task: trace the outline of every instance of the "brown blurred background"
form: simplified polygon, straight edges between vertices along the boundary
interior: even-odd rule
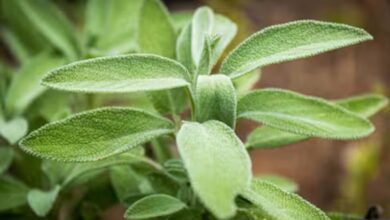
[[[217,12],[225,14],[239,24],[239,34],[235,43],[240,41],[251,33],[268,26],[300,19],[313,19],[344,23],[364,28],[374,36],[376,40],[307,59],[275,65],[264,68],[261,80],[257,83],[256,87],[277,87],[289,89],[305,94],[318,96],[330,99],[336,99],[371,92],[377,92],[390,96],[390,1],[382,0],[264,0],[215,0],[193,1],[176,1],[170,0],[165,2],[172,11],[191,9],[204,4],[209,5]],[[370,205],[379,204],[387,210],[387,216],[390,211],[390,115],[388,109],[372,119],[378,130],[370,137],[362,140],[351,142],[314,139],[287,147],[274,150],[258,150],[251,153],[254,164],[253,169],[256,174],[263,174],[274,173],[286,176],[296,181],[300,187],[299,193],[304,197],[325,210],[346,211],[358,213],[363,213]],[[245,122],[240,124],[239,132],[243,138],[252,128],[258,125]]]

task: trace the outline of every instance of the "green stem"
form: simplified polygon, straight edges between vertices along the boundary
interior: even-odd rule
[[[191,111],[191,120],[195,120],[195,113],[196,109],[195,102],[195,96],[193,92],[193,91],[194,90],[189,87],[187,87],[186,90],[188,95],[190,99]]]

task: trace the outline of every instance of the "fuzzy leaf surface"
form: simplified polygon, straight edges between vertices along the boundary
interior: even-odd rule
[[[219,39],[214,49],[213,54],[213,64],[218,61],[219,57],[220,58],[224,51],[234,38],[236,36],[237,30],[237,25],[227,17],[217,14],[215,16],[213,30],[212,29],[212,34],[219,37]]]
[[[176,54],[177,60],[187,68],[191,74],[193,74],[195,70],[195,65],[194,61],[192,57],[192,23],[188,23],[188,24],[184,26],[178,36],[176,44]]]
[[[34,189],[30,190],[27,196],[27,200],[29,205],[34,212],[37,216],[42,217],[46,216],[52,208],[55,202],[60,191],[60,186],[56,185],[58,186],[55,187],[51,190],[46,192],[38,189]]]
[[[112,93],[160,90],[188,86],[189,76],[187,70],[180,64],[173,60],[159,56],[153,55],[125,55],[123,56],[118,56],[99,58],[76,62],[56,69],[50,72],[43,80],[43,84],[52,88],[69,91],[82,92]]]
[[[246,190],[242,195],[260,209],[264,215],[265,219],[274,220],[294,220],[298,219],[303,220],[330,220],[322,211],[300,197],[298,195],[281,190],[280,188],[265,181],[260,181],[256,180],[252,182],[251,189]]]
[[[238,117],[253,120],[268,126],[282,130],[306,136],[313,136],[325,138],[342,139],[352,139],[366,136],[373,132],[374,129],[371,123],[367,120],[358,116],[335,104],[319,98],[302,95],[294,92],[278,89],[265,89],[250,93],[239,100],[238,105]]]
[[[213,29],[214,21],[214,13],[210,8],[206,7],[201,7],[195,11],[192,21],[191,42],[191,51],[193,60],[196,66],[198,66],[200,62],[202,56],[202,52],[204,49],[206,37],[211,35]]]
[[[179,153],[182,158],[190,180],[192,187],[207,209],[209,209],[217,218],[226,218],[234,216],[236,211],[235,198],[240,192],[249,187],[251,176],[251,165],[249,157],[243,145],[232,129],[223,123],[218,121],[208,121],[202,124],[195,122],[185,122],[182,126],[177,136],[177,144]]]
[[[388,100],[385,96],[373,94],[368,94],[366,95],[354,96],[354,97],[338,100],[335,102],[339,105],[356,114],[357,114],[362,117],[366,118],[370,117],[374,115],[384,108],[384,107],[388,105],[389,101]]]
[[[272,148],[282,146],[299,142],[308,139],[309,137],[292,133],[277,129],[265,126],[255,129],[248,137],[246,145],[252,148]],[[364,95],[356,96],[349,98],[338,100],[335,103],[352,112],[362,117],[367,118],[372,116],[378,112],[384,107],[388,104],[387,98],[383,96],[371,94],[372,95]]]
[[[167,120],[142,111],[130,108],[102,108],[77,114],[63,120],[46,125],[28,135],[25,139],[21,141],[20,146],[27,152],[42,158],[71,162],[95,161],[101,159],[124,152],[161,135],[168,134],[172,132],[173,125]]]
[[[8,90],[7,95],[5,100],[5,104],[8,112],[15,114],[22,113],[32,102],[36,98],[47,89],[40,84],[41,79],[46,72],[50,70],[63,64],[64,60],[60,58],[48,53],[44,53],[35,57],[24,64],[18,73],[14,77]]]
[[[298,191],[298,184],[293,181],[285,177],[276,175],[260,175],[262,176],[257,176],[254,178],[258,181],[265,181],[277,186],[279,188],[285,191],[290,192],[294,192]]]
[[[155,194],[153,195],[147,196],[139,200],[134,203],[126,210],[125,215],[125,219],[147,219],[156,217],[165,216],[177,212],[186,207],[186,205],[181,201],[173,197],[167,195],[161,194]]]
[[[200,122],[204,122],[210,120],[217,120],[223,122],[233,128],[234,128],[236,119],[236,115],[237,101],[234,87],[229,77],[219,74],[215,75],[205,76],[200,76],[198,79],[196,89],[196,120]]]
[[[308,20],[302,20],[274,26],[265,29],[254,34],[242,43],[235,49],[230,54],[224,61],[221,67],[220,72],[234,78],[246,73],[256,68],[268,65],[301,58],[308,57],[332,50],[366,41],[372,39],[372,36],[362,29],[346,25],[333,23]]]

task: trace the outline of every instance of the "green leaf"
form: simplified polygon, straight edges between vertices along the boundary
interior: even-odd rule
[[[266,126],[261,127],[257,128],[251,132],[247,138],[246,145],[252,149],[256,149],[259,148],[263,149],[279,147],[286,145],[295,143],[303,141],[308,139],[310,137],[303,135],[299,135],[295,133],[288,132],[270,127]]]
[[[237,95],[239,98],[242,97],[250,92],[251,92],[252,89],[260,79],[261,77],[261,71],[258,69],[256,69],[252,71],[251,72],[241,76],[233,79],[233,85],[235,86]]]
[[[78,49],[77,40],[75,35],[75,31],[69,21],[59,8],[56,7],[51,1],[45,0],[23,0],[19,1],[20,7],[24,14],[29,20],[34,27],[39,30],[42,35],[53,45],[59,49],[65,54],[72,60],[76,59],[78,55]]]
[[[204,42],[203,48],[196,72],[195,78],[196,77],[199,75],[209,75],[211,72],[213,59],[212,54],[212,41],[211,37],[207,36],[206,35]]]
[[[126,198],[128,198],[133,195],[137,195],[140,191],[139,188],[140,178],[139,178],[137,173],[135,173],[131,167],[127,165],[122,165],[118,166],[114,166],[110,168],[110,173],[109,171],[111,183],[118,198],[121,202],[124,202]]]
[[[46,90],[46,88],[40,85],[41,79],[46,72],[54,68],[59,66],[64,63],[63,59],[49,53],[45,53],[37,56],[26,62],[14,77],[8,90],[7,95],[5,99],[5,103],[7,112],[14,114],[19,114],[23,112],[34,100]]]
[[[154,108],[161,114],[165,114],[169,113],[174,115],[178,115],[184,111],[187,106],[187,97],[186,90],[182,88],[175,88],[169,90],[148,92],[147,94],[153,104]]]
[[[28,56],[34,55],[47,49],[52,46],[46,42],[48,41],[43,37],[38,29],[33,25],[31,20],[24,12],[21,7],[21,3],[24,2],[20,1],[1,1],[1,15],[4,20],[5,26],[12,32],[19,42],[24,49],[28,50]],[[16,45],[11,45],[9,46],[13,47]]]
[[[93,41],[89,43],[95,43],[99,37],[103,34],[104,34],[105,22],[108,12],[107,14],[107,9],[109,6],[114,1],[96,0],[88,0],[86,5],[85,14],[85,31],[86,37],[88,41]]]
[[[61,91],[52,90],[48,90],[39,97],[29,108],[29,112],[34,116],[39,116],[43,118],[49,122],[52,122],[56,120],[62,119],[70,115],[72,111],[70,103],[71,98],[71,94]]]
[[[200,8],[196,10],[193,16],[192,22],[191,41],[191,51],[193,60],[196,66],[198,66],[200,62],[202,54],[202,52],[204,49],[206,37],[211,36],[213,28],[214,22],[214,12],[208,7],[200,7]]]
[[[277,89],[264,89],[249,94],[240,99],[238,103],[238,117],[249,119],[262,123],[267,126],[294,133],[307,136],[315,136],[324,138],[343,139],[352,139],[366,136],[373,132],[374,128],[370,122],[338,106],[323,99],[307,96],[285,90]]]
[[[95,35],[97,39],[96,45],[96,49],[106,55],[116,55],[138,50],[137,49],[137,37],[140,9],[144,0],[117,0],[113,1],[102,1],[96,2],[103,8],[96,9],[97,11],[102,10],[105,12],[100,14],[103,18],[98,18],[99,20],[94,24],[90,24],[90,26],[95,26],[97,35]],[[87,19],[89,23],[95,23],[91,21],[97,17],[91,16]],[[98,13],[99,12],[94,11],[89,14]]]
[[[187,206],[184,203],[177,199],[173,197],[167,195],[161,194],[154,194],[156,195],[151,195],[143,198],[139,200],[134,203],[126,210],[125,215],[125,219],[145,219],[169,215],[179,211]]]
[[[27,201],[27,197],[28,189],[23,183],[18,181],[15,179],[9,177],[3,176],[4,177],[0,177],[0,211],[2,211],[10,209],[24,205]]]
[[[71,162],[95,161],[101,159],[127,151],[156,137],[172,132],[173,126],[168,120],[150,114],[142,111],[129,108],[102,108],[77,114],[63,120],[46,125],[30,134],[24,139],[20,143],[21,148],[27,152],[42,158]]]
[[[9,121],[5,121],[0,118],[0,135],[7,140],[10,144],[14,144],[26,134],[28,130],[28,126],[27,122],[24,118],[18,117],[14,118]]]
[[[144,0],[140,13],[139,24],[138,43],[140,52],[145,53],[150,53],[163,56],[170,58],[175,58],[175,54],[176,34],[168,11],[164,5],[158,0]],[[150,97],[156,109],[161,113],[167,113],[178,114],[182,112],[186,103],[186,97],[185,90],[179,88],[166,91],[151,92]]]
[[[295,219],[304,220],[331,220],[323,212],[311,204],[295,194],[284,191],[273,185],[265,181],[253,181],[251,189],[245,190],[242,194],[243,196],[258,207],[264,213],[264,217],[268,220],[297,220]]]
[[[179,12],[175,12],[171,13],[171,20],[175,30],[178,34],[188,23],[190,23],[192,19],[193,13],[192,11],[177,11]]]
[[[77,165],[78,164],[72,163],[67,163],[59,162],[51,160],[43,160],[41,164],[41,169],[49,181],[51,187],[53,187],[57,185],[62,184],[69,174]]]
[[[235,127],[236,115],[237,101],[234,87],[229,77],[219,74],[215,75],[205,76],[200,76],[197,83],[196,90],[196,120],[200,122],[204,122],[212,119],[217,120],[223,122],[233,128]]]
[[[171,58],[175,57],[176,34],[167,8],[163,5],[161,1],[157,0],[144,0],[141,8],[139,22],[138,38],[138,42],[139,48],[141,53],[151,53]]]
[[[221,67],[220,72],[234,78],[246,73],[258,67],[262,67],[268,65],[316,55],[325,52],[347,46],[355,44],[372,39],[372,36],[363,30],[358,28],[347,25],[309,20],[297,21],[270,27],[256,33],[250,37],[236,48],[230,54],[224,61]]]
[[[73,168],[69,172],[66,176],[62,183],[62,187],[67,187],[71,186],[75,183],[79,183],[76,181],[81,177],[86,175],[86,176],[90,173],[106,169],[107,168],[118,165],[128,165],[133,163],[142,161],[143,155],[144,155],[144,151],[142,147],[136,147],[124,153],[117,155],[112,156],[108,158],[102,160],[85,163],[79,164],[74,164]]]
[[[173,60],[154,55],[125,55],[123,56],[118,56],[92,59],[73,63],[59,68],[52,71],[43,79],[43,84],[52,88],[69,91],[82,92],[112,93],[146,91],[152,91],[188,86],[189,76],[187,70],[180,64]]]
[[[8,169],[12,162],[14,156],[14,152],[13,148],[12,148],[8,146],[4,147],[1,147],[0,150],[0,175],[4,173]]]
[[[361,216],[348,214],[341,213],[337,213],[333,212],[331,213],[327,213],[328,217],[332,220],[362,220],[363,218]]]
[[[300,135],[265,126],[256,129],[248,136],[246,145],[252,148],[272,148],[282,146],[299,142],[308,139],[309,137],[302,135]],[[388,101],[386,97],[372,94],[373,95],[365,95],[357,96],[345,99],[337,100],[336,103],[346,109],[362,117],[367,118],[375,114],[387,105]]]
[[[339,105],[345,108],[350,111],[355,113],[362,117],[366,118],[370,117],[374,115],[386,106],[388,105],[388,100],[385,96],[373,94],[369,94],[365,95],[355,96],[354,97],[338,100],[335,102]]]
[[[31,208],[37,216],[42,217],[46,216],[52,208],[55,202],[60,191],[60,186],[57,185],[56,187],[49,191],[42,191],[38,189],[33,189],[29,191],[27,198],[28,203]]]
[[[298,184],[289,179],[285,177],[276,175],[262,175],[260,176],[256,176],[255,179],[259,181],[265,181],[272,184],[285,191],[290,192],[297,192],[298,190]]]
[[[220,58],[224,51],[234,38],[236,36],[237,30],[237,25],[229,19],[227,17],[220,15],[216,14],[214,21],[214,25],[212,33],[217,36],[219,37],[219,39],[214,49],[213,54],[213,64],[218,61],[219,57]]]
[[[189,23],[185,26],[184,26],[179,35],[177,39],[176,48],[176,52],[177,60],[187,68],[191,74],[193,74],[196,68],[192,56],[192,52],[191,48],[192,42],[192,25],[193,24]]]
[[[240,192],[249,187],[251,176],[251,165],[249,157],[243,145],[232,129],[223,123],[216,121],[209,121],[202,124],[194,122],[185,122],[178,133],[177,138],[177,143],[178,149],[188,173],[192,187],[206,207],[218,218],[226,218],[234,216],[236,211],[235,198]]]

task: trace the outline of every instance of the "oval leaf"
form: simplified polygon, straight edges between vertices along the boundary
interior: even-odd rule
[[[230,79],[226,76],[218,74],[219,75],[204,76],[200,76],[197,83],[196,90],[196,120],[200,122],[204,122],[212,119],[217,120],[223,122],[233,128],[234,128],[236,119],[236,111],[237,103],[235,91],[234,87]]]
[[[285,90],[275,89],[264,89],[249,94],[240,99],[238,105],[238,117],[250,119],[271,127],[298,134],[308,136],[315,136],[324,138],[343,139],[352,139],[369,135],[374,129],[370,122],[338,106],[323,99],[307,96]]]
[[[39,129],[33,132],[20,142],[20,146],[27,152],[40,157],[50,159],[62,161],[73,161],[77,162],[90,161],[94,161],[124,152],[157,137],[172,132],[173,125],[167,120],[142,111],[129,108],[103,108],[74,115],[66,119],[46,125]]]
[[[195,11],[192,21],[191,42],[191,51],[193,60],[197,67],[199,64],[201,59],[202,53],[205,43],[206,37],[211,35],[214,23],[214,12],[208,7],[201,7]]]
[[[154,55],[126,55],[124,56],[117,56],[93,59],[77,62],[61,67],[50,72],[43,80],[43,84],[55,89],[80,92],[117,93],[124,92],[150,91],[167,89],[186,86],[188,85],[189,77],[187,70],[180,64],[173,60]]]
[[[249,157],[243,145],[232,129],[223,123],[218,121],[209,121],[202,124],[194,122],[185,122],[182,126],[177,136],[177,144],[180,155],[183,159],[186,170],[187,169],[192,187],[206,207],[218,218],[225,218],[232,217],[236,211],[235,198],[239,192],[249,187],[251,176],[251,165]]]
[[[361,29],[347,25],[309,20],[303,20],[270,27],[254,34],[232,51],[228,57],[224,61],[221,67],[220,72],[234,78],[246,73],[258,67],[311,56],[332,50],[351,45],[364,41],[371,40],[372,36],[365,31]]]
[[[56,200],[61,188],[57,184],[57,186],[52,189],[52,190],[47,192],[36,189],[30,190],[28,194],[27,199],[29,205],[32,209],[38,216],[43,217],[47,215],[53,206]]]
[[[278,147],[299,142],[308,139],[309,137],[302,135],[300,135],[265,126],[255,129],[248,137],[246,145],[252,148],[271,148]],[[386,97],[372,94],[373,95],[363,95],[335,101],[337,104],[350,111],[362,117],[367,118],[375,114],[388,104],[388,101]]]
[[[154,194],[156,195],[151,195],[143,198],[139,200],[134,203],[126,210],[125,215],[125,219],[146,219],[155,217],[164,216],[177,212],[186,207],[186,205],[181,201],[173,197],[167,195],[161,194]]]
[[[267,220],[312,220],[331,220],[324,213],[313,205],[303,199],[295,194],[284,191],[273,185],[265,181],[253,181],[251,189],[247,190],[243,193],[243,196],[258,207],[262,212]]]

